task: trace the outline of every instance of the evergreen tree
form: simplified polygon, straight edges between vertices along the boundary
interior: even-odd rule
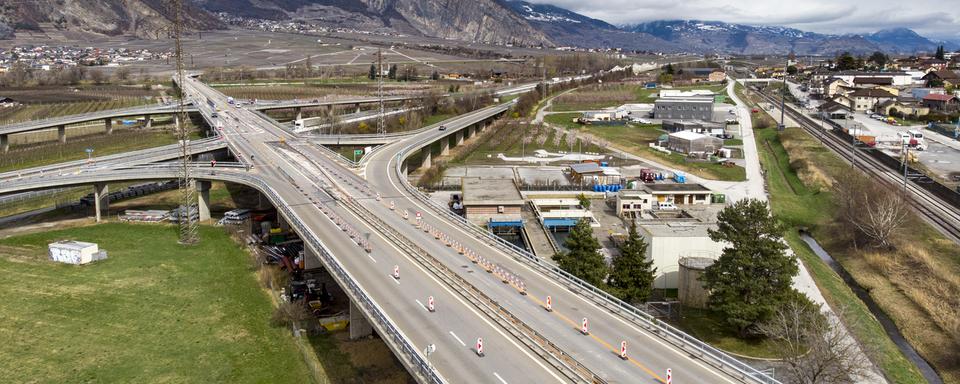
[[[884,68],[886,64],[889,60],[888,56],[883,53],[879,51],[875,51],[869,58],[868,61],[876,64],[880,69]]]
[[[397,73],[397,68],[396,64],[392,64],[389,68],[387,77],[390,79],[396,79]]]
[[[854,70],[858,69],[857,63],[857,59],[848,52],[843,52],[836,60],[838,70]]]
[[[375,80],[376,78],[376,71],[377,73],[376,66],[373,64],[371,64],[368,75],[368,78],[371,80]]]
[[[599,252],[600,244],[594,236],[588,220],[583,219],[579,221],[571,231],[565,242],[568,251],[559,253],[553,257],[559,267],[572,274],[595,286],[601,286],[607,274],[607,266],[603,257]]]
[[[645,241],[637,232],[636,222],[632,221],[627,240],[619,248],[619,255],[613,257],[611,272],[607,282],[613,289],[616,296],[623,300],[631,303],[648,300],[652,289],[656,271],[652,260],[647,260],[646,253],[648,245]]]
[[[665,69],[664,73],[669,75],[673,75],[675,73],[673,68],[672,63],[668,63]]]
[[[434,71],[433,72],[431,76],[431,79],[435,81],[439,79],[439,74],[436,70]]]
[[[935,54],[935,58],[940,60],[944,60],[945,58],[945,54],[944,47],[945,46],[942,45],[938,46]]]
[[[792,278],[799,272],[796,260],[785,253],[787,247],[782,238],[784,227],[772,216],[766,203],[760,200],[751,199],[739,201],[718,213],[718,229],[709,231],[710,238],[715,241],[728,243],[717,262],[706,269],[703,278],[705,287],[711,292],[709,303],[712,308],[724,314],[729,324],[737,329],[742,336],[754,330],[757,324],[766,320],[774,313],[780,303],[790,300],[798,294],[792,287]]]

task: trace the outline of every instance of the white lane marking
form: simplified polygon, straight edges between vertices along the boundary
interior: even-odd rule
[[[416,303],[422,307],[423,308],[427,308],[417,299],[415,299]]]
[[[391,280],[395,281],[397,285],[400,285],[400,283],[399,279],[395,278],[392,274],[389,274],[386,276],[390,277]]]
[[[466,345],[453,331],[449,331],[449,334],[455,338],[461,345],[465,347]]]
[[[493,372],[494,376],[503,384],[508,384],[503,378],[499,376],[497,372]]]
[[[375,263],[377,263],[377,260],[373,258],[371,254],[369,253],[367,253],[368,258],[369,258]]]

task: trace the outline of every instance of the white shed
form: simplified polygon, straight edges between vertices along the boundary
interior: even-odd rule
[[[48,248],[50,259],[57,262],[79,265],[88,263],[106,258],[106,251],[100,251],[97,244],[93,243],[65,240],[49,244]]]

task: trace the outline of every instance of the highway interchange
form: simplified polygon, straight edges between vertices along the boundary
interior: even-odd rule
[[[430,126],[399,138],[365,158],[360,176],[343,165],[309,139],[288,131],[255,111],[228,105],[226,96],[191,76],[182,86],[207,121],[220,130],[221,137],[204,145],[227,146],[244,166],[220,168],[194,166],[192,175],[199,180],[219,180],[246,184],[261,191],[300,235],[313,253],[350,296],[356,307],[419,382],[490,382],[494,383],[561,382],[666,383],[667,368],[672,370],[674,383],[776,382],[739,366],[735,360],[678,337],[661,323],[652,322],[589,287],[584,287],[558,272],[454,218],[441,207],[432,206],[407,183],[401,162],[425,145],[469,127],[480,126],[510,108],[508,104],[492,106],[445,121],[445,132]],[[171,178],[176,176],[176,167],[148,165],[146,160],[128,164],[120,155],[93,171],[78,164],[61,165],[58,173],[28,172],[0,179],[0,194],[109,181]],[[527,294],[521,294],[516,283],[507,284],[466,257],[472,253],[516,277]],[[500,92],[506,94],[531,90],[529,83]],[[220,110],[217,118],[211,117],[215,111],[200,100],[212,100]],[[428,295],[436,299],[436,313],[426,309]],[[622,340],[628,347],[627,360],[618,357]],[[581,333],[581,321],[589,318],[589,334]],[[483,338],[483,357],[477,353],[477,338]],[[552,312],[545,309],[546,296],[552,297]],[[423,217],[421,227],[416,226],[416,215]],[[432,353],[425,353],[428,345],[437,347]],[[401,278],[392,277],[395,265]],[[140,152],[138,159],[153,158]],[[467,248],[466,256],[457,249]]]

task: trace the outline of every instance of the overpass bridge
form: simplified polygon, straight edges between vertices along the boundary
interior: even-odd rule
[[[503,103],[448,120],[444,132],[432,126],[398,139],[366,158],[365,178],[345,169],[310,141],[281,129],[253,111],[226,106],[221,111],[225,143],[244,166],[225,169],[193,168],[198,182],[214,180],[241,183],[261,191],[277,208],[280,216],[304,238],[311,265],[323,265],[351,298],[351,334],[363,334],[375,329],[418,382],[663,382],[666,368],[673,368],[675,383],[777,382],[770,378],[660,322],[528,254],[511,247],[432,203],[406,181],[406,160],[439,140],[456,143],[457,137],[481,130],[510,107]],[[153,177],[174,178],[169,166],[129,169],[114,168],[59,177],[34,175],[0,182],[0,193]],[[208,99],[225,106],[225,96],[191,78],[183,87],[194,101]],[[421,304],[429,294],[439,302],[437,313],[431,313]],[[619,341],[627,341],[631,349],[628,360],[618,359]],[[482,336],[486,353],[482,358],[473,348],[473,341]],[[590,319],[590,333],[582,334],[577,331],[581,317]],[[543,301],[547,294],[555,298],[552,312],[544,311]],[[428,345],[437,345],[437,352],[429,355],[421,351]],[[418,228],[410,218],[419,213],[423,219]],[[399,268],[402,278],[392,278],[393,265]],[[212,121],[210,110],[200,109],[205,118]]]

